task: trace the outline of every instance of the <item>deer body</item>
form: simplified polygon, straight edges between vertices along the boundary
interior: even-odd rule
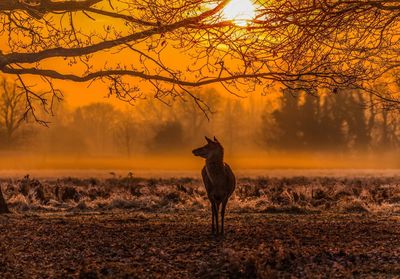
[[[208,144],[192,151],[194,155],[202,157],[206,159],[206,163],[202,170],[202,176],[203,180],[211,206],[212,212],[212,233],[219,235],[219,225],[218,218],[220,206],[222,205],[221,210],[221,234],[224,235],[224,221],[226,206],[229,199],[235,189],[236,181],[233,172],[228,164],[224,163],[223,158],[223,147],[214,136],[214,142],[206,137]]]

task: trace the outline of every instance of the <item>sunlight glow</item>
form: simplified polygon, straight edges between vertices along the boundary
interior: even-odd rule
[[[241,26],[246,26],[250,20],[254,19],[256,14],[255,7],[252,1],[250,0],[231,0],[223,10],[223,15],[224,19],[234,21],[236,25]]]

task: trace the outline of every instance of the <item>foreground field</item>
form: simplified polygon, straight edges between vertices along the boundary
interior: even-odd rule
[[[190,278],[267,278],[295,276],[300,277],[363,277],[367,275],[390,278],[400,276],[400,218],[395,216],[376,216],[355,214],[321,214],[301,215],[233,213],[227,215],[227,234],[224,240],[209,236],[209,220],[206,214],[189,213],[181,214],[173,213],[161,214],[134,212],[127,213],[113,212],[114,213],[92,214],[69,213],[65,214],[37,214],[0,216],[0,278]]]
[[[107,178],[47,178],[37,179],[30,176],[0,179],[0,184],[12,214],[0,215],[0,278],[212,278],[351,277],[400,277],[400,177],[395,175],[358,175],[282,176],[253,178],[239,177],[236,191],[229,203],[226,221],[226,237],[222,239],[210,237],[210,209],[202,181],[195,177],[171,178],[138,178],[130,174],[123,176],[110,173]]]

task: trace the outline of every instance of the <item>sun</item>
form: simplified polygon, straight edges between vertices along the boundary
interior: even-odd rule
[[[241,26],[246,26],[250,20],[254,19],[256,14],[255,7],[252,1],[250,0],[231,0],[222,11],[222,15],[226,20],[230,20],[234,21],[236,25]]]

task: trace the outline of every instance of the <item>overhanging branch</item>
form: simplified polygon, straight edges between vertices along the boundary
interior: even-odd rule
[[[169,25],[159,26],[146,30],[112,40],[105,41],[87,46],[74,48],[65,48],[61,47],[43,50],[43,51],[32,53],[18,53],[14,52],[9,54],[0,54],[0,69],[6,65],[17,63],[33,63],[41,61],[48,58],[61,57],[74,57],[92,54],[100,51],[110,49],[125,44],[136,41],[159,34],[171,32],[179,28],[192,25],[201,21],[219,12],[230,0],[224,0],[216,7],[197,16],[191,17]]]
[[[81,76],[70,74],[65,74],[52,70],[48,70],[33,68],[21,68],[17,69],[6,67],[3,70],[4,73],[21,75],[31,75],[42,76],[62,80],[69,80],[75,82],[86,82],[103,77],[114,76],[128,76],[140,78],[144,80],[150,80],[164,82],[171,84],[174,84],[182,86],[193,87],[203,86],[216,83],[227,82],[243,79],[255,80],[260,79],[278,81],[293,82],[298,81],[302,78],[321,77],[319,78],[333,79],[339,75],[339,74],[332,73],[312,72],[297,74],[273,72],[242,74],[234,74],[229,76],[211,77],[204,77],[197,81],[188,81],[182,80],[176,77],[170,77],[159,75],[153,75],[138,71],[130,70],[112,70],[98,71]]]

